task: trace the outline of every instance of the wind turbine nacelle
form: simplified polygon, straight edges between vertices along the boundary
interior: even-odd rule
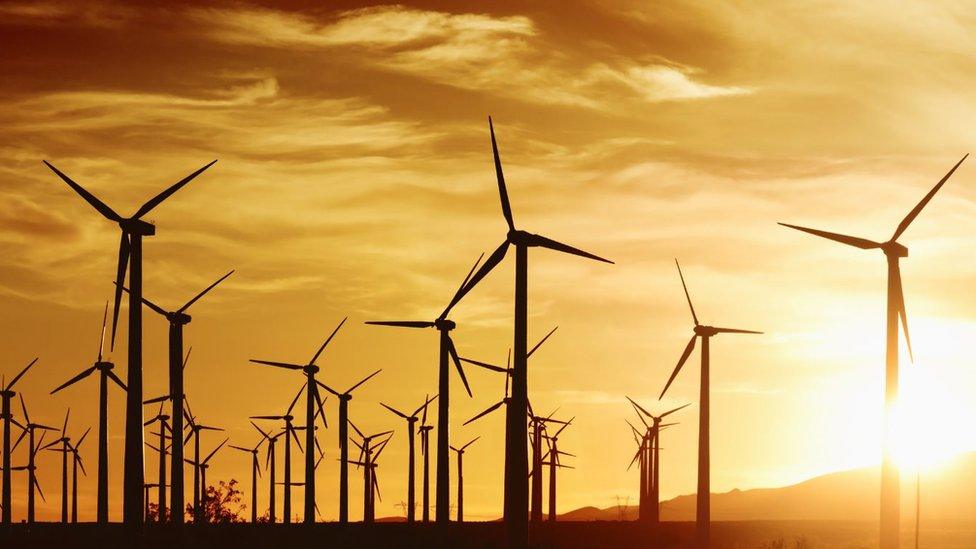
[[[317,373],[321,370],[320,369],[317,365],[313,364],[310,364],[303,367],[302,371],[307,374],[313,374]]]
[[[908,257],[908,248],[900,243],[891,241],[882,244],[881,248],[884,253],[889,256],[902,257]]]
[[[114,363],[106,361],[99,361],[95,363],[96,370],[97,369],[100,371],[109,371],[114,369]]]
[[[192,318],[191,315],[181,312],[170,312],[166,316],[169,322],[173,324],[178,324],[185,325],[191,322]]]
[[[11,390],[0,390],[0,397],[7,398],[13,398],[16,394],[16,392]]]
[[[454,321],[447,319],[438,319],[434,321],[434,323],[436,328],[441,331],[450,331],[456,328],[456,324]]]
[[[536,245],[534,239],[535,235],[522,230],[513,229],[508,232],[507,238],[510,243],[517,245],[532,246]]]
[[[142,236],[151,236],[155,235],[155,226],[147,222],[140,219],[125,219],[119,222],[120,227],[128,233],[130,234]]]
[[[716,335],[718,332],[714,327],[701,325],[697,325],[694,329],[695,334],[702,337],[710,337]]]

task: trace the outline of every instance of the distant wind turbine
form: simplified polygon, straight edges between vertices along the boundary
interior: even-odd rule
[[[663,418],[690,405],[690,403],[677,407],[655,416],[629,397],[626,397],[634,407],[646,430],[644,436],[648,441],[649,446],[645,449],[649,455],[648,461],[650,465],[647,475],[648,498],[647,505],[649,505],[649,519],[652,524],[658,524],[660,519],[660,511],[659,504],[660,496],[659,477],[660,463],[659,459],[660,443],[660,432],[663,426],[662,422]],[[648,426],[644,416],[652,420],[652,424]]]
[[[415,499],[415,425],[418,420],[418,415],[422,412],[426,412],[427,406],[438,396],[437,395],[428,399],[410,415],[404,413],[383,403],[381,405],[396,415],[407,421],[408,443],[408,490],[407,515],[406,517],[409,524],[415,522],[415,510],[416,504]]]
[[[19,396],[25,423],[25,427],[15,443],[11,451],[15,450],[25,435],[28,439],[28,464],[24,468],[28,473],[27,512],[27,523],[32,525],[35,521],[35,500],[34,493],[36,488],[37,493],[41,495],[42,499],[46,502],[36,476],[36,460],[37,452],[44,447],[43,441],[46,431],[57,431],[56,428],[37,423],[31,422],[22,394]],[[36,429],[42,431],[39,440],[35,440]],[[19,470],[15,466],[13,470]]]
[[[464,523],[463,514],[463,456],[467,448],[481,437],[479,436],[458,448],[450,445],[450,449],[456,452],[457,456],[457,523]]]
[[[12,423],[24,429],[26,427],[19,424],[12,416],[10,401],[17,393],[12,390],[14,386],[39,359],[35,358],[6,385],[0,380],[0,398],[2,398],[3,436],[2,457],[3,461],[2,466],[2,510],[0,510],[0,520],[5,525],[9,525],[11,521],[11,473],[12,469],[10,436]]]
[[[229,447],[237,450],[251,454],[252,458],[251,477],[252,475],[251,494],[251,523],[257,523],[257,480],[261,475],[258,454],[260,447],[268,437],[263,437],[252,449],[234,445],[229,445]]]
[[[251,416],[250,419],[277,420],[284,422],[285,445],[284,464],[284,484],[286,488],[283,495],[283,522],[287,524],[291,522],[291,491],[288,487],[292,485],[291,474],[291,442],[293,438],[298,447],[299,451],[303,451],[296,433],[297,429],[293,423],[294,418],[292,411],[298,400],[307,387],[307,383],[302,386],[293,399],[283,415],[271,415]],[[310,448],[308,453],[312,453]]]
[[[201,509],[195,512],[195,519],[202,523],[207,519],[206,514],[208,496],[207,493],[207,484],[206,477],[209,466],[209,462],[220,449],[227,443],[229,439],[225,439],[220,444],[205,457],[203,461],[185,459],[185,462],[191,464],[194,468],[199,470],[201,487],[201,495],[200,499]]]

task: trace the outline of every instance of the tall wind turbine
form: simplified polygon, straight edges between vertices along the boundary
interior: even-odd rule
[[[61,523],[66,524],[68,520],[68,455],[70,451],[70,437],[67,436],[66,430],[70,415],[70,407],[67,411],[61,432],[61,436],[57,439],[52,441],[42,448],[62,453],[62,475],[61,510]],[[60,444],[60,448],[55,447]]]
[[[190,464],[196,469],[200,470],[201,494],[201,510],[195,510],[195,521],[203,522],[207,519],[206,514],[208,496],[207,494],[206,477],[210,459],[227,443],[229,439],[225,439],[220,444],[205,457],[203,461],[185,459],[185,462]]]
[[[252,524],[257,523],[257,479],[261,476],[260,467],[258,456],[259,449],[268,437],[263,436],[257,445],[252,448],[247,448],[234,445],[228,447],[251,454],[252,458],[252,474],[251,497],[251,520]]]
[[[380,404],[391,412],[407,421],[408,443],[408,484],[407,523],[415,523],[415,430],[414,426],[418,420],[418,415],[422,412],[426,412],[427,406],[438,396],[437,395],[428,399],[410,415],[408,415],[383,403]]]
[[[44,500],[36,474],[36,456],[38,451],[43,448],[43,441],[46,431],[57,431],[56,428],[37,423],[31,421],[22,395],[18,395],[21,403],[25,423],[23,431],[13,446],[11,451],[15,450],[25,435],[28,439],[28,464],[24,468],[28,473],[27,523],[32,525],[35,521],[35,501],[34,494],[35,488]],[[35,441],[37,429],[42,431],[40,439]],[[19,469],[14,466],[14,470]]]
[[[143,382],[142,377],[142,308],[129,305],[127,391],[123,491],[123,523],[137,526],[142,524],[144,509],[142,498],[144,489],[142,419]],[[111,341],[113,350],[126,269],[129,269],[129,286],[132,302],[142,302],[142,238],[155,235],[155,226],[141,218],[216,162],[214,160],[176,183],[146,202],[130,218],[123,217],[45,160],[44,162],[50,169],[102,215],[111,221],[118,223],[121,229]]]
[[[900,269],[900,259],[908,256],[908,248],[898,242],[899,238],[966,158],[966,153],[901,221],[888,241],[882,242],[783,223],[781,225],[864,250],[881,250],[886,257],[887,265],[886,362],[885,405],[885,424],[881,486],[880,549],[893,549],[899,547],[900,523],[900,483],[899,472],[893,456],[890,428],[890,413],[897,400],[899,380],[899,316],[910,356],[912,354]]]
[[[163,413],[163,400],[167,400],[169,395],[152,400],[161,402],[157,415],[145,422],[143,426],[149,426],[156,422],[160,424],[158,436],[158,447],[146,444],[159,453],[158,474],[158,487],[157,522],[164,523],[168,520],[167,511],[166,489],[167,485],[166,464],[166,456],[171,453],[172,444],[167,445],[167,440],[181,440],[181,436],[176,437],[172,436],[172,430],[169,425],[170,415]]]
[[[168,370],[169,384],[169,396],[172,401],[172,410],[181,410],[184,397],[184,372],[185,368],[183,334],[184,327],[191,322],[192,317],[186,312],[194,303],[235,272],[231,270],[193,297],[177,310],[167,311],[144,297],[140,297],[143,304],[166,319],[169,324],[169,366]],[[171,501],[169,506],[173,509],[182,509],[184,500],[183,457],[183,448],[176,443],[173,447],[172,472],[172,485],[170,493]],[[173,412],[173,431],[179,433],[183,432],[183,415]],[[176,524],[183,524],[183,513],[176,513],[173,518]],[[165,487],[160,487],[160,491],[165,491]],[[129,291],[123,287],[123,291]]]
[[[658,415],[653,415],[629,397],[628,398],[646,428],[645,436],[650,443],[647,449],[650,453],[649,461],[651,465],[648,475],[649,499],[647,503],[650,507],[649,521],[653,524],[658,524],[660,516],[659,503],[660,498],[659,481],[659,470],[660,432],[663,426],[662,422],[663,418],[690,405],[690,403],[674,408]],[[643,416],[652,420],[652,424],[648,425]]]
[[[90,431],[90,426],[78,440],[78,442],[70,446],[69,450],[72,455],[72,475],[71,518],[71,523],[78,523],[78,499],[78,470],[80,466],[83,475],[87,476],[82,459],[79,453],[80,448]]]
[[[103,359],[103,347],[106,327],[108,303],[103,312],[103,320],[96,361],[92,366],[51,391],[52,395],[88,377],[97,370],[99,375],[98,469],[97,474],[97,522],[101,524],[107,524],[108,520],[108,398],[107,392],[109,378],[124,391],[128,388],[113,371],[115,365],[111,362]]]
[[[272,436],[263,430],[252,421],[251,424],[268,442],[268,448],[266,456],[266,468],[269,472],[269,523],[273,525],[276,521],[276,485],[275,481],[276,461],[276,454],[275,449],[278,438],[283,434],[288,434],[284,432]]]
[[[450,332],[456,328],[456,323],[446,318],[452,309],[461,299],[466,292],[466,284],[482,259],[483,253],[472,267],[447,306],[434,321],[367,321],[366,324],[409,328],[435,328],[440,332],[438,380],[438,401],[436,475],[435,488],[435,520],[443,525],[449,521],[450,490],[449,481],[449,414],[450,394],[449,361],[453,361],[462,382],[468,394],[472,396],[463,368]]]
[[[543,236],[516,229],[506,187],[491,118],[489,122],[496,175],[503,214],[508,227],[506,239],[489,257],[475,275],[471,277],[460,293],[459,300],[503,260],[510,245],[514,246],[516,251],[515,280],[514,335],[514,366],[511,402],[515,405],[507,409],[504,507],[510,547],[524,547],[528,541],[528,494],[527,409],[528,403],[527,368],[528,248],[533,247],[542,247],[607,263],[613,262]]]
[[[251,416],[250,419],[277,420],[284,422],[285,447],[284,460],[284,485],[285,487],[283,501],[283,521],[286,525],[291,522],[291,492],[290,488],[293,484],[291,480],[291,441],[294,440],[300,451],[303,451],[296,433],[297,428],[293,424],[294,417],[291,413],[301,395],[306,389],[306,385],[303,385],[297,393],[283,415],[276,415]]]
[[[340,485],[339,494],[339,524],[348,524],[348,442],[349,438],[348,427],[351,423],[348,418],[348,408],[349,402],[352,398],[352,392],[374,376],[378,374],[383,370],[377,370],[355,384],[346,391],[341,393],[316,380],[317,385],[336,396],[339,402],[339,424],[340,474],[339,481]]]
[[[379,496],[379,488],[376,473],[377,461],[380,455],[392,437],[393,431],[389,430],[371,435],[364,435],[351,421],[350,424],[362,440],[362,444],[353,441],[360,449],[359,459],[350,462],[364,468],[364,524],[369,524],[373,522],[375,517],[375,498]],[[372,440],[386,435],[390,435],[375,446],[371,446]]]
[[[316,415],[320,415],[325,428],[328,428],[322,400],[319,394],[315,376],[320,369],[315,363],[329,343],[348,318],[344,318],[318,349],[308,363],[303,365],[280,362],[250,359],[254,363],[294,370],[301,370],[306,378],[306,407],[305,430],[306,434],[305,471],[304,521],[307,525],[315,522],[315,456],[312,450],[314,443],[314,424]],[[287,502],[291,497],[286,495]],[[290,491],[286,486],[286,494]]]
[[[700,325],[677,259],[675,261],[694,323],[693,334],[661,394],[659,398],[663,397],[694,349],[697,339],[701,337],[701,374],[700,383],[698,459],[698,479],[696,505],[696,521],[698,544],[707,547],[710,542],[710,438],[709,434],[710,420],[710,338],[719,334],[761,334],[762,332],[747,330]]]
[[[16,382],[20,380],[33,365],[37,362],[38,358],[35,358],[7,384],[0,383],[0,398],[2,398],[3,437],[2,456],[3,461],[2,466],[2,510],[0,514],[2,523],[8,526],[11,522],[11,477],[12,465],[11,461],[10,426],[12,422],[22,428],[26,428],[15,421],[11,411],[10,400],[17,394],[12,389]]]
[[[425,524],[429,522],[429,510],[430,506],[429,491],[429,433],[434,427],[426,424],[427,414],[427,408],[425,407],[422,413],[420,426],[418,428],[418,433],[420,437],[420,449],[423,456],[422,495],[422,504],[423,508],[422,515],[422,520]]]
[[[571,457],[575,457],[575,455],[558,449],[558,440],[559,436],[564,429],[570,425],[575,418],[572,418],[566,422],[556,431],[554,435],[543,435],[547,442],[548,447],[547,456],[543,456],[542,464],[549,466],[548,522],[555,522],[557,515],[556,509],[557,481],[557,477],[556,473],[558,468],[571,468],[573,467],[560,463],[560,456],[564,455]],[[548,455],[549,461],[544,461]]]
[[[467,448],[481,437],[479,436],[458,448],[450,445],[450,449],[456,452],[457,456],[457,523],[463,523],[463,456]]]

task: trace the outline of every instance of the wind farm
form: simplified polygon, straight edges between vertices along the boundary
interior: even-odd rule
[[[518,549],[635,548],[976,548],[976,375],[967,346],[975,340],[976,212],[969,99],[972,7],[913,3],[891,11],[868,5],[734,6],[726,3],[473,5],[211,2],[163,7],[110,2],[82,6],[58,1],[0,5],[6,87],[0,102],[0,331],[0,547],[465,547]]]

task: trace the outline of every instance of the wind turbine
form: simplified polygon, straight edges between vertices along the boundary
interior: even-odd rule
[[[199,470],[201,486],[201,499],[200,501],[202,509],[199,510],[195,509],[195,519],[202,523],[207,520],[206,513],[208,496],[207,495],[206,476],[210,459],[230,440],[225,438],[216,448],[207,455],[203,461],[185,459],[185,462],[191,464],[195,470]]]
[[[367,321],[366,324],[409,328],[436,328],[439,332],[438,404],[436,473],[435,488],[435,521],[443,524],[449,521],[450,489],[449,484],[449,406],[450,402],[449,359],[453,361],[463,385],[470,397],[472,394],[450,332],[456,328],[456,323],[446,318],[452,309],[461,299],[466,292],[465,287],[484,254],[481,254],[464,279],[453,297],[441,314],[434,321]]]
[[[318,349],[308,363],[303,365],[280,362],[251,359],[249,362],[293,370],[300,370],[305,374],[307,391],[306,398],[306,447],[311,449],[305,453],[305,481],[306,485],[304,501],[304,523],[309,524],[314,523],[315,515],[315,456],[311,448],[314,443],[314,424],[316,415],[321,415],[324,426],[328,428],[323,406],[323,402],[319,394],[315,376],[320,369],[315,363],[326,347],[348,318],[344,318]],[[289,491],[286,490],[286,504],[290,501]],[[286,476],[290,474],[286,468]],[[286,484],[291,479],[286,478]],[[286,512],[286,522],[289,520]]]
[[[289,491],[294,487],[307,487],[307,482],[295,482],[285,483],[283,482],[279,485],[282,485],[284,490]],[[319,454],[319,456],[314,466],[316,470],[319,465],[324,458],[324,454],[316,438],[314,439],[315,447]],[[321,513],[316,503],[314,506],[315,513],[321,518]],[[297,430],[300,427],[296,427]]]
[[[20,424],[12,417],[10,401],[17,394],[12,389],[16,382],[23,377],[30,368],[37,362],[38,358],[34,358],[20,373],[15,376],[9,384],[4,384],[0,380],[0,398],[2,398],[3,437],[2,456],[3,460],[2,467],[2,478],[3,482],[2,493],[2,511],[0,511],[0,519],[4,525],[9,525],[11,521],[11,477],[12,465],[11,461],[10,428],[11,422],[22,428],[26,428]]]
[[[269,472],[269,523],[274,524],[276,521],[276,496],[275,486],[276,456],[275,449],[276,443],[281,434],[287,434],[284,432],[272,436],[257,426],[254,422],[250,422],[253,427],[268,441],[268,448],[266,456],[266,468]]]
[[[626,397],[634,407],[646,429],[645,437],[649,440],[649,446],[646,450],[651,452],[650,461],[651,466],[648,474],[650,514],[649,518],[652,524],[658,524],[660,517],[659,501],[660,497],[659,482],[659,474],[660,464],[659,460],[660,442],[660,432],[663,426],[662,422],[663,418],[690,405],[690,403],[674,408],[659,415],[653,415],[629,397]],[[648,425],[643,416],[652,420],[652,424]]]
[[[375,517],[375,503],[374,498],[379,496],[379,488],[375,473],[377,465],[377,459],[392,437],[393,431],[389,430],[367,436],[360,431],[351,421],[350,424],[362,440],[362,444],[353,441],[360,449],[359,459],[351,462],[364,468],[364,524],[369,524],[373,522]],[[374,447],[371,446],[372,440],[386,435],[390,435]]]
[[[382,371],[381,369],[369,375],[341,394],[337,391],[317,380],[316,384],[336,396],[339,402],[339,430],[340,470],[339,481],[340,485],[339,494],[339,524],[348,524],[348,442],[349,438],[348,427],[351,423],[348,418],[348,406],[354,390]]]
[[[185,326],[191,322],[192,318],[186,311],[197,301],[236,271],[231,270],[192,298],[179,308],[173,311],[167,311],[144,297],[140,296],[143,304],[166,319],[169,324],[168,346],[169,350],[169,396],[172,401],[172,410],[181,410],[184,397],[184,371],[186,362],[183,358],[183,331]],[[173,445],[171,502],[169,506],[173,509],[182,509],[184,500],[183,457],[183,449],[180,444]],[[183,432],[183,417],[179,414],[173,413],[173,431],[179,433]],[[175,521],[178,525],[183,523],[182,513],[176,513]],[[128,292],[128,288],[122,287],[123,291]],[[160,487],[160,491],[165,491],[165,487]]]
[[[192,437],[194,444],[194,458],[191,463],[200,463],[200,432],[204,430],[224,431],[223,428],[205,425],[197,423],[196,418],[192,413],[188,399],[184,396],[184,405],[183,414],[188,424],[189,430],[182,442],[183,445],[187,444]],[[200,471],[200,467],[194,467],[193,481],[194,485],[193,510],[195,522],[199,523],[202,518],[200,514],[202,510],[200,505],[202,495],[201,490]],[[182,514],[183,510],[172,509],[172,514],[175,521],[175,517]],[[180,432],[174,429],[173,432],[177,440],[180,436],[175,434]],[[181,446],[174,441],[173,448]],[[183,461],[187,461],[185,457]]]
[[[422,412],[426,412],[427,406],[438,396],[437,395],[428,399],[410,415],[404,413],[391,407],[384,403],[380,403],[385,408],[403,419],[407,421],[408,443],[408,494],[407,523],[415,523],[415,446],[414,442],[415,438],[415,431],[414,426],[418,419],[418,415]]]
[[[83,474],[87,476],[79,450],[90,431],[90,426],[83,434],[77,442],[68,449],[72,455],[72,494],[71,499],[72,503],[71,520],[72,523],[78,523],[77,513],[78,509],[77,503],[78,489],[78,468],[80,467]]]
[[[701,369],[699,415],[698,466],[697,506],[696,513],[697,537],[700,545],[707,546],[710,542],[710,441],[709,433],[710,421],[710,338],[719,334],[761,334],[762,332],[747,330],[700,325],[678,262],[675,261],[694,323],[694,332],[661,394],[659,398],[663,397],[694,349],[698,337],[702,339],[701,356]]]
[[[108,302],[103,312],[103,320],[96,361],[92,366],[51,391],[52,395],[90,376],[95,371],[99,372],[98,468],[97,477],[97,523],[106,525],[108,521],[108,387],[109,378],[124,391],[128,390],[126,386],[113,371],[114,365],[111,361],[103,360],[103,347],[106,327]]]
[[[35,521],[35,507],[34,488],[41,494],[42,499],[46,502],[36,476],[36,454],[43,446],[45,431],[57,431],[56,428],[37,423],[33,423],[30,419],[22,396],[18,394],[24,415],[25,427],[10,451],[14,451],[24,437],[28,437],[28,465],[22,468],[28,471],[28,491],[27,522],[32,525]],[[39,428],[42,432],[40,439],[35,441],[35,433]],[[15,466],[13,470],[19,470]]]
[[[514,350],[514,365],[511,401],[514,405],[507,409],[504,507],[510,547],[524,547],[528,541],[528,499],[527,410],[528,403],[527,370],[528,248],[533,247],[542,247],[603,262],[612,263],[608,260],[543,236],[516,229],[506,187],[491,118],[489,122],[496,175],[503,214],[508,227],[506,239],[489,257],[475,275],[471,277],[460,293],[459,300],[503,260],[510,245],[514,246],[516,251],[515,279]]]
[[[291,440],[293,439],[298,446],[299,451],[303,451],[297,435],[295,434],[296,428],[293,424],[294,417],[291,413],[299,398],[306,388],[306,383],[298,392],[293,399],[283,415],[274,415],[252,416],[249,419],[277,420],[284,421],[285,447],[284,464],[284,484],[286,488],[284,492],[283,505],[283,521],[286,525],[291,522],[291,495],[290,491],[287,487],[292,485],[291,476]]]
[[[457,523],[463,523],[463,456],[467,448],[481,437],[479,436],[459,448],[452,446],[449,448],[457,453],[457,474],[458,478],[457,491]]]
[[[143,391],[142,368],[142,308],[129,305],[127,391],[123,491],[123,523],[131,525],[141,525],[143,521],[143,491],[144,479],[143,466],[142,409]],[[51,170],[103,216],[109,220],[118,223],[121,228],[113,318],[111,347],[113,350],[126,270],[129,269],[129,287],[132,301],[138,303],[142,301],[142,238],[155,235],[155,225],[140,219],[216,162],[214,160],[171,186],[145,203],[130,218],[123,217],[48,162],[44,162]]]
[[[158,422],[160,425],[158,448],[148,445],[159,453],[158,487],[157,522],[164,523],[167,521],[166,494],[167,480],[166,469],[166,454],[171,453],[172,445],[167,446],[167,437],[171,440],[183,438],[182,436],[174,437],[173,432],[168,423],[170,416],[163,412],[163,400],[169,399],[169,395],[152,400],[160,402],[159,410],[156,416],[146,421],[143,426],[148,426]],[[173,510],[179,513],[179,508]]]
[[[556,522],[556,495],[557,479],[556,472],[558,468],[573,468],[570,466],[560,463],[560,456],[565,455],[571,457],[575,457],[575,455],[558,449],[558,438],[562,431],[571,424],[575,418],[572,418],[560,427],[553,436],[542,435],[547,441],[548,449],[547,454],[549,458],[548,462],[544,462],[546,455],[542,459],[542,464],[549,466],[548,522]]]
[[[68,454],[70,451],[70,437],[67,436],[66,430],[70,414],[70,407],[67,411],[61,432],[61,436],[57,439],[52,441],[42,448],[62,453],[62,489],[61,522],[65,524],[68,522]],[[54,448],[60,443],[61,448]]]
[[[900,476],[893,455],[890,431],[890,413],[897,401],[899,380],[899,316],[901,321],[910,358],[912,354],[900,269],[900,260],[908,256],[908,248],[898,242],[899,238],[966,158],[968,154],[961,158],[952,168],[921,200],[901,221],[888,241],[882,242],[783,223],[781,225],[864,250],[881,250],[886,257],[887,265],[886,361],[885,404],[885,425],[881,482],[880,549],[893,549],[899,547],[900,523]]]
[[[429,493],[429,433],[433,426],[426,424],[427,414],[427,408],[425,407],[422,413],[421,424],[418,428],[418,433],[420,437],[420,449],[423,456],[423,479],[422,502],[423,507],[422,520],[425,524],[429,522],[429,510],[430,506]]]
[[[650,484],[650,476],[648,470],[650,463],[650,456],[648,450],[650,443],[648,436],[649,427],[645,427],[645,431],[641,432],[631,424],[629,420],[624,420],[630,427],[635,441],[638,445],[638,449],[627,468],[628,472],[635,462],[639,463],[639,494],[638,517],[638,522],[646,522],[649,518],[649,514],[647,511],[647,503]]]
[[[257,480],[261,475],[258,454],[259,449],[268,437],[262,432],[263,436],[259,443],[252,448],[247,448],[234,445],[228,447],[251,454],[252,458],[252,474],[251,497],[251,523],[257,523]]]

